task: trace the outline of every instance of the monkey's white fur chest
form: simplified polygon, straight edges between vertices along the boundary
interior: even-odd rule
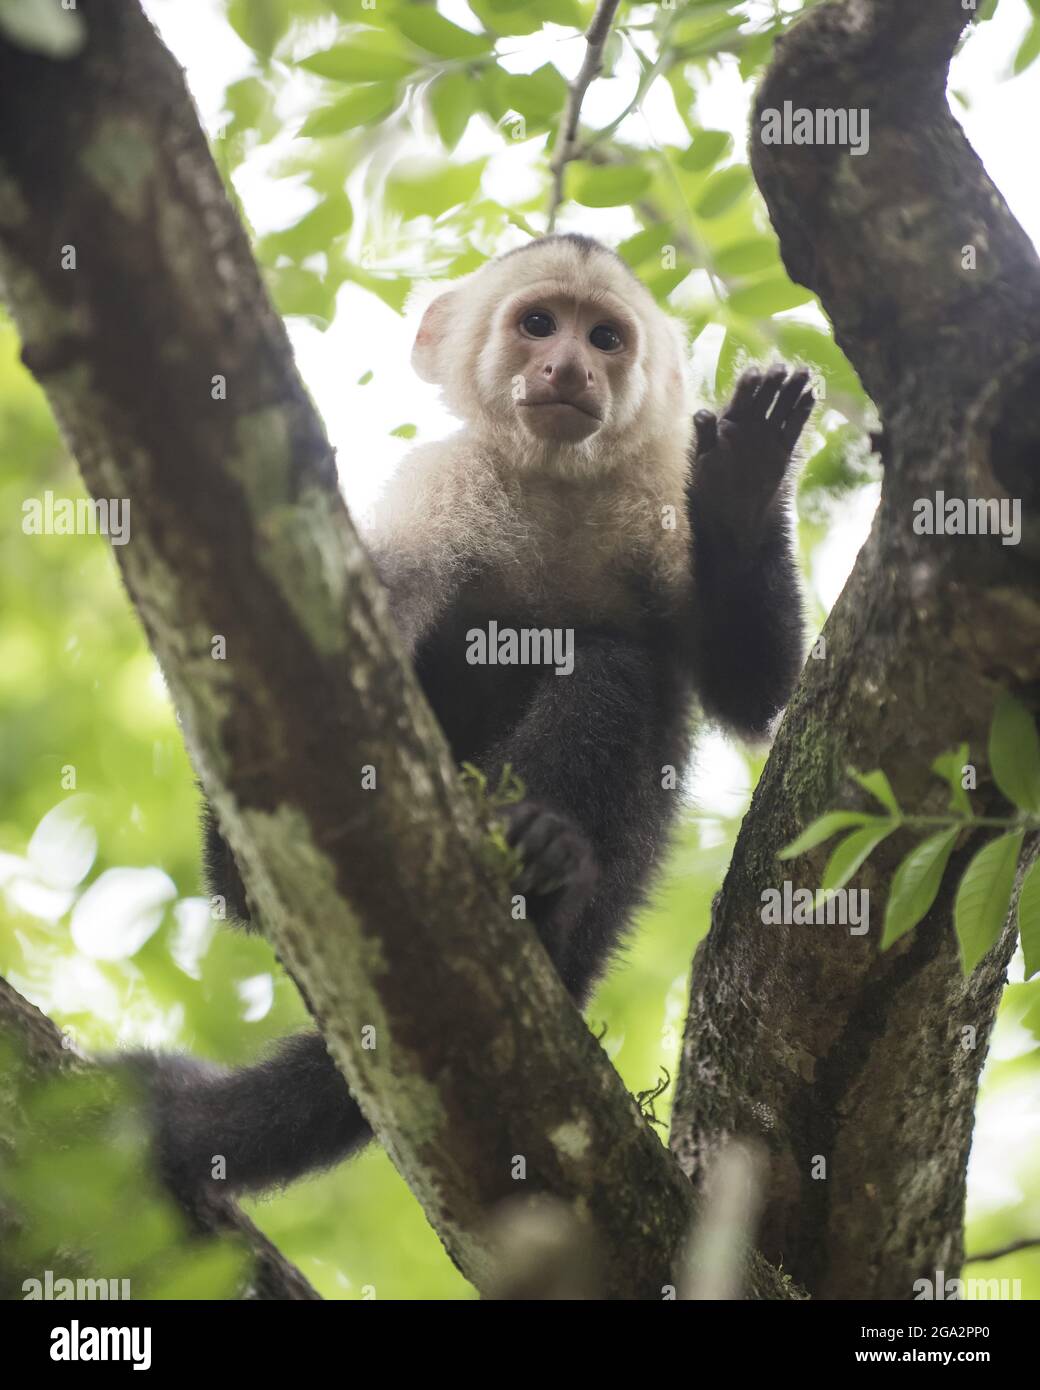
[[[637,459],[618,457],[611,468],[590,472],[514,465],[484,449],[464,431],[442,442],[420,447],[407,456],[382,498],[368,540],[384,580],[390,588],[399,622],[413,639],[428,626],[450,595],[506,612],[528,611],[542,621],[601,622],[631,619],[633,606],[632,576],[638,575],[678,597],[689,584],[690,541],[684,500],[685,450],[673,442],[664,457],[660,446]],[[425,574],[423,592],[414,591],[409,575]]]

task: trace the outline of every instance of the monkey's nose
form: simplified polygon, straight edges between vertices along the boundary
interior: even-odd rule
[[[592,384],[593,379],[591,371],[583,360],[576,355],[567,355],[555,358],[546,362],[543,368],[543,374],[561,392],[580,391]]]

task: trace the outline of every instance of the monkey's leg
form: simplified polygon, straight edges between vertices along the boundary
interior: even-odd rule
[[[507,762],[525,785],[526,799],[506,815],[507,836],[520,851],[525,866],[515,890],[530,895],[530,915],[565,984],[580,1002],[607,958],[636,902],[676,806],[676,792],[662,790],[662,764],[683,764],[683,695],[660,673],[665,665],[644,645],[615,635],[583,633],[576,633],[573,672],[568,676],[546,673],[519,723],[478,761],[493,786]]]
[[[815,403],[807,372],[777,366],[763,376],[754,370],[743,375],[729,407],[718,422],[712,412],[702,411],[695,418],[697,441],[689,494],[695,588],[695,663],[697,684],[707,710],[746,734],[760,737],[793,691],[801,666],[803,651],[802,605],[789,517],[787,474],[793,449]]]
[[[339,1163],[371,1138],[370,1130],[318,1034],[307,1033],[284,1040],[270,1057],[252,1066],[228,1070],[175,1055],[136,1054],[125,1060],[146,1085],[153,1105],[156,1153],[163,1180],[185,1199],[209,1186],[231,1192],[259,1190],[288,1183],[308,1172]]]

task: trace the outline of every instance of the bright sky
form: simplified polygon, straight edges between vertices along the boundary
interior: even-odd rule
[[[354,514],[362,519],[395,465],[412,444],[389,435],[402,422],[418,425],[420,439],[441,437],[453,427],[434,390],[414,377],[408,365],[414,328],[369,294],[349,284],[341,290],[336,321],[325,333],[298,319],[288,323],[299,366],[337,450],[343,490]],[[974,34],[952,68],[950,91],[967,96],[970,106],[954,105],[971,142],[1023,227],[1040,249],[1040,180],[1037,176],[1036,135],[1040,96],[1040,62],[1010,80],[1010,61],[1032,18],[1024,0],[1000,0],[996,17]],[[229,27],[216,0],[144,0],[146,9],[183,67],[207,131],[219,131],[225,85],[252,70],[251,53]],[[970,1177],[970,1209],[980,1211],[1016,1200],[1013,1155],[1021,1162],[1040,1136],[1040,1106],[1035,1095],[1005,1088],[983,1105],[975,1137]],[[312,204],[315,196],[300,182],[272,178],[271,171],[290,146],[317,88],[304,74],[290,85],[282,110],[285,131],[236,175],[236,188],[258,235],[293,224]],[[507,204],[538,189],[535,163],[542,142],[507,143],[474,118],[457,151],[458,159],[492,155],[484,186],[488,194]],[[878,498],[872,486],[843,507],[814,558],[811,580],[826,608],[836,599],[866,535]],[[703,811],[738,814],[749,793],[747,765],[724,739],[712,735],[699,745],[695,796]],[[751,89],[731,63],[703,89],[700,108],[707,126],[730,130],[740,148],[745,141]],[[582,59],[582,42],[571,31],[549,26],[547,34],[507,41],[516,54],[503,63],[513,71],[531,71],[549,58],[571,77]],[[627,121],[621,133],[633,142],[684,141],[684,130],[663,90]],[[636,60],[627,54],[613,80],[593,84],[582,109],[590,125],[608,121],[630,100],[637,77]],[[636,229],[625,209],[596,214],[595,233],[609,240]],[[1021,1028],[1003,1023],[994,1050],[1013,1056],[1030,1042]],[[464,0],[442,0],[440,9],[462,27],[478,27]],[[363,170],[344,170],[344,180],[356,207],[362,200]],[[746,0],[748,16],[772,12],[773,0]],[[578,210],[572,224],[589,230],[587,211]],[[370,370],[374,378],[362,388],[357,380]],[[328,42],[334,41],[336,26],[330,19]]]

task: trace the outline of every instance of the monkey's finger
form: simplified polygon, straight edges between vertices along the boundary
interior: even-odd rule
[[[694,415],[694,423],[696,435],[696,456],[700,456],[710,451],[716,445],[718,438],[718,422],[714,413],[707,410],[701,410]]]
[[[760,419],[764,419],[777,396],[787,377],[787,366],[781,363],[771,368],[762,380],[761,384],[755,394],[753,405],[753,413]]]
[[[557,818],[546,812],[535,818],[528,826],[517,846],[523,858],[531,861],[542,856],[560,832],[560,824]]]
[[[732,399],[725,413],[723,418],[727,420],[738,420],[747,418],[753,404],[756,392],[761,384],[761,373],[754,368],[744,373],[738,382]]]
[[[799,400],[810,379],[809,371],[801,369],[792,374],[780,391],[770,417],[771,422],[782,428],[791,410]]]
[[[503,816],[506,826],[506,839],[508,844],[515,848],[527,830],[541,813],[541,809],[537,803],[530,800],[523,800],[506,809]]]
[[[816,403],[811,386],[796,404],[781,430],[781,441],[788,451],[792,450],[797,442],[809,418]]]

